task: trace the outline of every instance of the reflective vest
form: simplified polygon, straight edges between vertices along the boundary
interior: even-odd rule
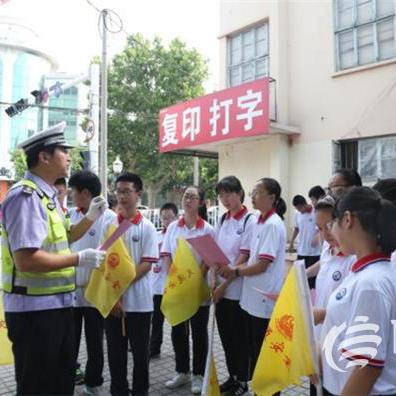
[[[28,272],[20,271],[16,268],[9,245],[7,231],[3,228],[1,237],[2,243],[2,285],[4,292],[18,294],[35,296],[46,295],[51,295],[69,292],[75,290],[75,267],[70,267],[48,272]],[[43,206],[46,210],[48,222],[48,233],[40,249],[49,253],[64,255],[70,254],[66,228],[68,227],[67,220],[60,215],[53,201],[42,192],[35,183],[30,180],[23,180],[11,188],[11,190],[19,186],[23,186],[25,193],[30,194],[37,193]]]

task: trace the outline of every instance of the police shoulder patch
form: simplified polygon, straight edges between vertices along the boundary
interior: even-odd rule
[[[34,189],[32,187],[28,186],[25,185],[24,187],[23,185],[22,192],[27,195],[32,195],[34,191]]]

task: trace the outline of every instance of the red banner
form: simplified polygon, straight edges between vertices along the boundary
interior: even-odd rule
[[[159,116],[159,140],[160,152],[166,152],[188,147],[236,138],[267,134],[269,129],[269,79],[265,78],[237,86],[166,108],[161,110]]]

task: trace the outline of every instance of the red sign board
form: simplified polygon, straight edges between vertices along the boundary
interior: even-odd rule
[[[166,152],[188,147],[236,138],[267,134],[269,129],[269,78],[264,78],[247,83],[169,107],[161,110],[159,116],[159,143],[161,152]]]

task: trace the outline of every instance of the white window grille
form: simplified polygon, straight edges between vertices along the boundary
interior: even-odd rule
[[[395,26],[395,5],[393,0],[335,0],[335,38],[337,70],[342,70],[385,60],[390,59],[396,56]]]
[[[269,59],[268,22],[259,26],[247,30],[228,38],[228,86],[234,86],[269,75]]]

